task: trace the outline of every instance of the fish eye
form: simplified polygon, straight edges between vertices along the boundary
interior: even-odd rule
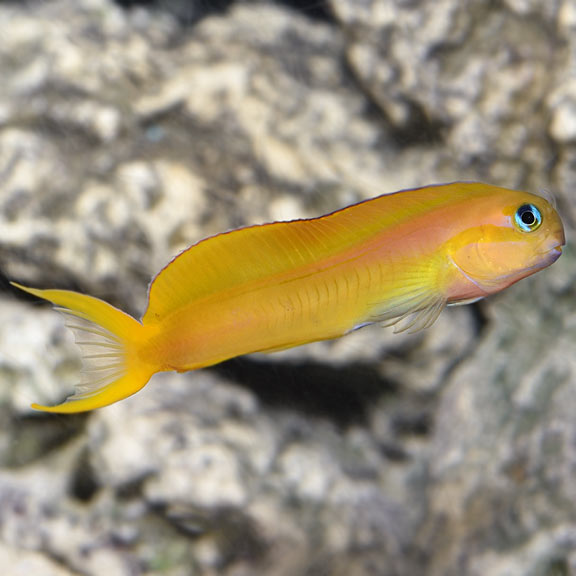
[[[517,209],[515,216],[515,222],[518,228],[523,232],[531,232],[537,229],[542,224],[542,216],[537,207],[532,204],[524,204]]]

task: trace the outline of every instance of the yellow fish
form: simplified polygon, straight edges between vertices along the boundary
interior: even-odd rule
[[[340,336],[375,321],[413,331],[431,326],[446,305],[468,303],[497,292],[557,261],[565,241],[562,221],[553,206],[541,196],[483,184],[458,182],[397,192],[367,200],[321,217],[247,227],[208,238],[186,249],[160,271],[150,285],[147,309],[140,322],[98,298],[66,290],[39,290],[16,285],[24,291],[49,301],[68,314],[84,361],[81,381],[67,401],[55,407],[32,405],[36,409],[54,412],[81,412],[105,406],[135,394],[157,371],[190,371],[249,353],[274,351]]]

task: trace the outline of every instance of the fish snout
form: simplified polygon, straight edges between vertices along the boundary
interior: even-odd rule
[[[555,262],[562,254],[562,245],[558,245],[550,250],[549,249],[548,256],[548,260],[549,264],[551,264]]]
[[[538,253],[543,256],[545,266],[551,265],[553,263],[562,255],[562,247],[566,244],[563,230],[559,234],[549,239],[542,244]]]
[[[547,253],[556,254],[558,258],[562,253],[562,248],[566,243],[565,235],[563,225],[562,227],[561,222],[558,227],[544,240],[540,246],[538,251],[543,254],[549,254]]]

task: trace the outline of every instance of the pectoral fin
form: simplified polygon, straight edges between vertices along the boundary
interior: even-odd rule
[[[404,291],[400,291],[386,301],[376,304],[369,318],[369,322],[379,322],[386,326],[394,326],[394,333],[406,331],[412,333],[428,328],[434,323],[447,304],[447,299],[443,293],[436,288],[430,288],[431,282],[416,281],[405,284]]]
[[[414,300],[409,308],[401,315],[392,319],[383,321],[383,326],[394,326],[394,333],[407,332],[411,334],[430,327],[435,322],[447,303],[445,298],[439,294],[422,294],[420,300]]]

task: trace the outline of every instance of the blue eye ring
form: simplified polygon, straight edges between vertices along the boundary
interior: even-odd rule
[[[518,208],[515,214],[515,223],[519,230],[523,232],[532,232],[538,228],[539,228],[542,222],[542,216],[540,211],[534,204],[524,204]]]

